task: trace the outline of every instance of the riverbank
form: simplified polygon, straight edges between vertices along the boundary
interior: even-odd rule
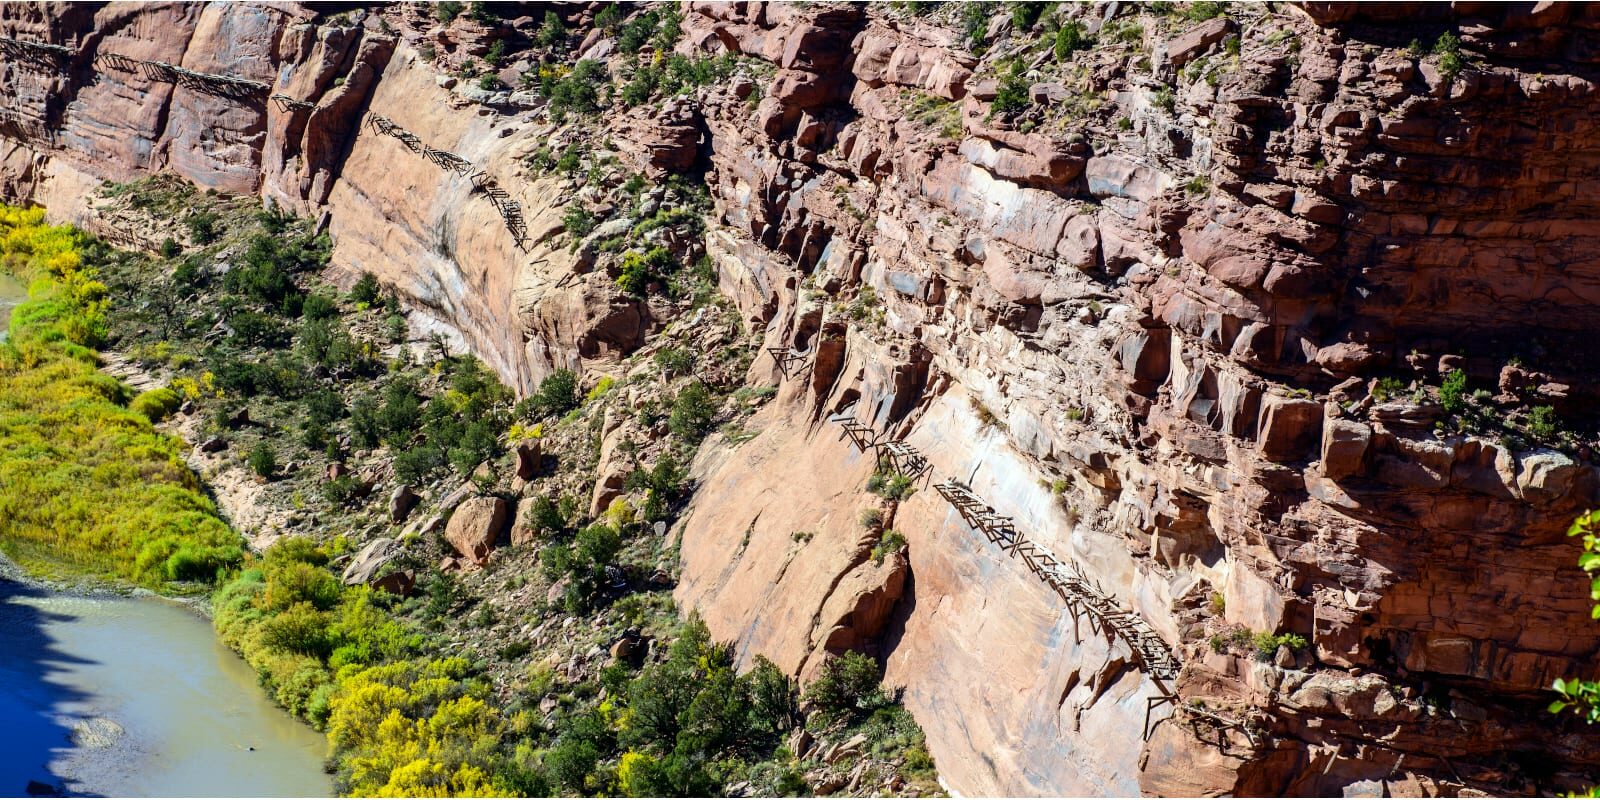
[[[211,582],[243,558],[242,541],[222,520],[181,457],[179,441],[154,430],[148,410],[122,383],[99,372],[96,349],[105,342],[110,302],[95,263],[107,250],[68,227],[44,225],[41,210],[0,207],[0,258],[17,277],[29,283],[30,298],[13,309],[8,340],[0,345],[0,550],[35,576],[61,579],[88,576],[160,589],[186,582]]]
[[[39,581],[18,580],[14,566],[0,580],[0,635],[8,644],[0,654],[0,717],[8,722],[0,731],[0,796],[44,792],[106,796],[320,796],[332,793],[331,781],[320,770],[326,745],[322,737],[272,704],[256,689],[253,671],[217,641],[207,620],[191,604],[140,592],[129,595],[89,586],[54,592]]]

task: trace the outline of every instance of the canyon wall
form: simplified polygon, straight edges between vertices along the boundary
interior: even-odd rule
[[[715,633],[806,677],[830,654],[858,648],[876,654],[922,726],[946,784],[965,794],[1432,794],[1544,792],[1592,781],[1600,763],[1596,734],[1542,713],[1551,679],[1593,672],[1600,638],[1566,523],[1596,500],[1594,356],[1583,345],[1600,327],[1594,184],[1597,156],[1591,11],[1579,6],[1294,7],[1191,20],[1110,2],[1071,10],[1103,44],[1075,55],[1071,72],[1027,86],[1043,116],[1019,121],[992,114],[1001,57],[1026,51],[998,17],[988,33],[1006,44],[974,56],[949,25],[876,7],[693,2],[684,6],[682,54],[734,54],[766,64],[771,78],[708,87],[660,112],[610,115],[607,130],[644,171],[702,171],[716,208],[705,244],[723,292],[770,347],[800,354],[794,365],[758,358],[747,382],[778,389],[740,445],[714,436],[695,463],[699,486],[681,525],[680,606],[699,609]],[[373,272],[434,327],[480,355],[523,393],[558,365],[598,371],[641,346],[657,321],[562,234],[565,209],[596,199],[574,180],[530,167],[530,155],[595,134],[548,121],[537,100],[463,92],[420,49],[486,50],[488,37],[465,21],[443,28],[412,6],[330,18],[290,5],[107,4],[0,7],[0,35],[69,46],[71,55],[5,56],[0,86],[13,100],[0,134],[0,189],[109,236],[126,235],[90,201],[94,186],[160,171],[325,218],[339,276]],[[1158,634],[1186,665],[1175,682],[1157,679],[1124,639],[1072,612],[1043,581],[969,527],[932,485],[958,479],[1041,547],[1071,563]],[[932,469],[888,522],[909,547],[878,559],[858,517],[875,460],[842,436],[842,417],[917,448]],[[1509,420],[1546,405],[1570,428],[1559,443],[1461,428],[1431,388],[1455,371],[1496,390],[1473,402]],[[445,172],[366,122],[372,114],[470,162],[522,205],[528,231],[519,243],[473,178]],[[104,52],[266,83],[253,97],[224,96],[106,66]],[[1305,636],[1309,648],[1255,655],[1212,642],[1235,630]],[[1407,46],[1459,32],[1465,68]],[[590,10],[553,5],[580,28]]]

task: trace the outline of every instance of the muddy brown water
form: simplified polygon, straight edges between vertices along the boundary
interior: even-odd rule
[[[25,794],[31,780],[72,795],[135,796],[326,796],[333,792],[330,779],[322,770],[326,739],[273,704],[258,685],[254,671],[218,641],[208,621],[181,604],[154,597],[89,596],[61,593],[0,578],[0,797]]]

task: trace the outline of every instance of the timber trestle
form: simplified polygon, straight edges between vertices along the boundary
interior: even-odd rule
[[[40,71],[53,72],[61,71],[75,52],[70,48],[59,45],[0,37],[0,54],[13,58],[19,62]]]
[[[460,176],[468,177],[475,192],[482,192],[501,217],[507,229],[512,235],[519,250],[527,252],[528,229],[519,203],[487,173],[479,169],[470,161],[454,153],[434,148],[385,117],[369,113],[366,122],[376,133],[397,139],[410,151],[420,155],[442,170]]]
[[[1121,637],[1130,647],[1146,670],[1155,677],[1164,681],[1175,680],[1182,665],[1163,641],[1138,614],[1124,609],[1073,567],[1032,542],[1016,528],[1013,519],[998,513],[963,485],[953,480],[945,480],[934,487],[954,506],[968,524],[1006,552],[1022,561],[1026,567],[1055,591],[1075,614],[1087,616],[1093,625]]]
[[[295,99],[283,94],[272,94],[270,98],[284,113],[303,110],[307,111],[315,109],[316,105],[310,102]]]
[[[255,100],[270,91],[269,84],[228,75],[199,72],[163,62],[137,59],[115,53],[95,52],[91,62],[92,67],[142,75],[149,80],[170,83],[201,92],[233,98]],[[69,46],[0,36],[0,54],[34,71],[59,73],[68,71],[82,51]],[[13,110],[0,110],[0,132],[24,139],[43,139],[54,145],[56,137],[55,131]],[[312,104],[293,100],[281,95],[273,95],[281,108],[313,108]]]
[[[791,369],[795,369],[795,375],[800,371],[794,367],[798,364],[803,365],[807,359],[807,355],[785,347],[769,347],[765,350],[772,356],[781,374],[786,378],[791,377]]]
[[[200,72],[159,61],[135,59],[112,53],[95,53],[94,66],[109,68],[125,72],[138,72],[150,80],[176,84],[196,91],[236,98],[254,98],[267,93],[270,87],[265,83],[227,75]]]
[[[1194,722],[1207,722],[1218,730],[1218,747],[1227,748],[1225,729],[1240,729],[1255,747],[1256,735],[1245,723],[1218,712],[1188,705],[1181,706],[1172,686],[1184,666],[1178,656],[1140,615],[1119,605],[1111,596],[1069,562],[1062,561],[1019,531],[1012,517],[1002,515],[962,483],[947,479],[935,484],[935,488],[969,526],[1016,559],[1057,594],[1075,619],[1085,616],[1092,627],[1123,639],[1128,645],[1137,664],[1153,678],[1160,695],[1147,699],[1142,737],[1147,741],[1153,729],[1151,718],[1155,709],[1167,703]],[[873,428],[847,416],[836,416],[829,419],[840,424],[853,445],[861,452],[873,449],[897,471],[915,479],[932,471],[931,463],[910,444],[881,437]]]

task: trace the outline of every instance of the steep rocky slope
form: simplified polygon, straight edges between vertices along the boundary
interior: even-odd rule
[[[601,374],[670,321],[670,311],[618,291],[602,225],[578,247],[563,221],[570,208],[626,219],[602,185],[538,165],[544,154],[613,138],[617,163],[586,166],[702,176],[714,205],[703,247],[741,317],[785,362],[759,357],[744,380],[779,392],[748,424],[748,442],[713,436],[695,467],[701,482],[681,528],[680,606],[699,608],[715,632],[804,675],[831,652],[863,648],[885,659],[951,788],[967,793],[1443,793],[1547,791],[1579,785],[1600,769],[1595,734],[1545,717],[1539,693],[1557,676],[1592,672],[1599,641],[1565,524],[1596,498],[1592,307],[1600,297],[1590,186],[1596,163],[1590,11],[1561,5],[1187,9],[1094,3],[1058,11],[1095,43],[1061,58],[995,6],[978,22],[979,55],[956,6],[925,17],[880,6],[699,3],[684,5],[679,53],[744,58],[736,77],[678,99],[559,124],[536,93],[475,89],[449,74],[502,39],[521,49],[548,7],[526,3],[519,20],[439,24],[418,6],[328,17],[296,7],[238,5],[5,5],[0,35],[72,48],[65,53],[9,46],[0,81],[7,94],[0,189],[112,236],[119,223],[86,206],[87,187],[159,170],[326,218],[340,275],[370,271],[524,392],[559,365]],[[953,478],[1143,621],[1185,665],[1177,680],[1159,680],[1123,638],[1075,613],[1032,571],[975,532],[932,485]],[[837,415],[918,449],[931,471],[886,521],[910,546],[878,560],[858,518],[875,461],[843,437]],[[521,205],[521,242],[472,175],[447,172],[369,122],[371,114],[467,161]],[[244,93],[115,67],[105,52],[264,83]],[[584,54],[626,70],[590,7],[555,5]],[[1263,661],[1245,643],[1250,633],[1303,635],[1308,648],[1266,646]],[[530,55],[502,71],[538,70]]]

